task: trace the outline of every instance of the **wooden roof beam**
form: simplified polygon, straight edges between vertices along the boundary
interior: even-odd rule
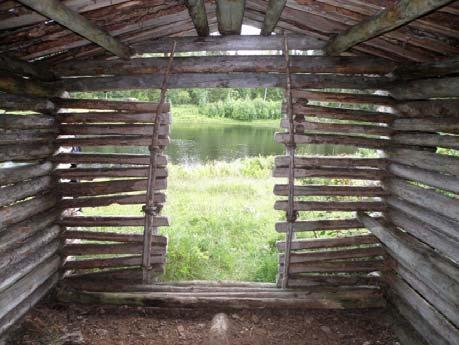
[[[207,16],[204,0],[187,0],[186,5],[188,9],[191,18],[195,27],[197,34],[202,37],[209,36],[210,31]]]
[[[93,23],[86,19],[86,18],[70,9],[57,0],[18,0],[23,4],[29,7],[47,17],[54,20],[64,26],[76,33],[95,43],[119,57],[127,60],[131,55],[130,49],[119,41]]]
[[[287,0],[269,0],[268,6],[266,12],[261,33],[261,35],[267,36],[271,34],[274,30],[281,16],[283,10],[286,4]]]
[[[241,31],[245,8],[246,0],[217,0],[217,10],[218,26],[219,32],[223,35],[240,35]]]
[[[17,75],[30,77],[34,79],[45,81],[52,81],[56,79],[55,75],[48,69],[43,66],[39,66],[30,62],[13,57],[6,54],[0,54],[0,71],[5,71]]]
[[[336,36],[335,38],[331,39],[327,45],[326,50],[327,54],[332,55],[337,55],[353,47],[358,44],[393,30],[414,20],[449,3],[453,2],[453,0],[401,0],[391,7],[384,10],[378,14],[363,21]]]

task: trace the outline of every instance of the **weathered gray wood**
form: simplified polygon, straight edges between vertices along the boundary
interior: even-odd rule
[[[322,288],[325,286],[377,286],[381,284],[380,278],[373,276],[369,276],[365,274],[365,276],[357,275],[332,275],[324,274],[326,275],[316,274],[303,274],[301,275],[291,275],[289,278],[289,284],[290,288],[297,288],[314,287],[316,286]]]
[[[37,266],[29,275],[24,277],[11,287],[0,294],[0,320],[9,312],[16,307],[36,290],[40,286],[47,280],[57,272],[61,261],[59,257],[54,257]]]
[[[398,78],[405,79],[415,79],[419,78],[440,77],[459,73],[459,59],[456,55],[456,57],[451,57],[431,62],[424,63],[408,64],[403,64],[395,69],[394,73]]]
[[[341,230],[356,229],[364,228],[363,224],[356,218],[350,218],[348,219],[326,220],[297,221],[293,225],[293,229],[295,232],[308,231]],[[283,232],[287,231],[287,222],[277,222],[275,226],[277,232]]]
[[[261,35],[265,36],[269,36],[274,30],[280,18],[287,1],[285,0],[269,0],[267,9],[266,10],[263,25],[261,31]]]
[[[286,293],[286,297],[282,298],[275,294],[275,297],[269,297],[269,294],[262,297],[257,296],[257,293],[244,297],[228,295],[215,297],[190,293],[190,294],[143,293],[138,294],[130,293],[108,293],[86,292],[74,292],[68,289],[61,289],[58,293],[59,300],[68,302],[90,304],[108,304],[123,305],[127,304],[143,306],[177,308],[213,308],[220,307],[235,309],[274,308],[297,309],[332,309],[357,308],[368,308],[381,307],[385,305],[381,296],[381,292],[375,289],[363,289],[347,291],[341,290],[330,292],[325,291],[317,292],[310,292],[295,298],[290,294]]]
[[[108,196],[96,197],[92,197],[66,198],[62,199],[59,205],[62,209],[71,208],[95,207],[106,206],[113,205],[111,204],[127,205],[144,204],[146,195],[145,193],[131,195],[131,194]],[[166,198],[164,193],[155,193],[155,200],[159,205],[165,202]]]
[[[394,105],[397,102],[392,98],[387,96],[383,96],[371,94],[359,94],[349,93],[323,92],[297,89],[292,91],[292,96],[295,101],[302,100],[307,100],[328,102],[332,102],[362,104],[366,104],[388,106]]]
[[[57,155],[52,157],[53,162],[60,163],[87,164],[118,164],[141,165],[149,165],[149,156],[142,154],[123,154],[117,153],[113,154],[107,153],[60,153]],[[163,166],[167,165],[167,157],[164,155],[158,155],[157,162],[157,166]]]
[[[53,224],[57,222],[60,216],[60,211],[58,210],[52,209],[45,212],[36,215],[29,218],[24,221],[7,228],[0,232],[0,255],[6,251],[16,246],[26,239],[45,228],[49,227]]]
[[[388,213],[390,221],[394,223],[397,226],[403,229],[423,242],[434,248],[446,256],[459,263],[459,252],[457,248],[459,248],[459,241],[446,235],[438,229],[430,225],[410,216],[403,212],[390,207]]]
[[[123,167],[121,168],[81,168],[61,169],[57,169],[53,171],[54,175],[60,178],[69,179],[88,180],[92,180],[96,178],[107,177],[148,177],[148,167],[133,167],[129,168]],[[167,168],[157,168],[157,176],[163,178],[168,176]]]
[[[32,63],[12,57],[4,53],[0,56],[0,69],[7,72],[11,72],[20,76],[25,76],[40,80],[47,81],[51,81],[55,79],[55,75],[51,71],[43,66],[38,66]]]
[[[17,166],[18,167],[2,168],[0,170],[0,185],[4,185],[11,184],[23,181],[29,179],[37,177],[49,175],[53,168],[53,164],[47,161],[40,164],[32,164]]]
[[[44,176],[22,182],[9,186],[4,187],[1,189],[0,200],[0,207],[8,205],[16,202],[28,197],[36,195],[52,189],[54,183],[53,179],[49,176]]]
[[[329,248],[337,248],[342,247],[362,245],[375,244],[380,243],[376,236],[370,235],[360,235],[358,236],[350,236],[333,238],[317,239],[306,239],[296,240],[292,242],[292,250],[308,249]],[[279,251],[285,251],[285,241],[276,242],[276,246]]]
[[[47,113],[53,112],[56,108],[54,104],[48,99],[44,98],[24,96],[2,93],[0,96],[0,108],[6,110],[17,110],[22,111],[26,110],[42,112]]]
[[[285,76],[281,73],[277,74],[259,73],[186,73],[182,74],[171,74],[168,83],[169,88],[212,88],[223,87],[227,88],[238,87],[285,87]],[[77,77],[65,79],[54,84],[70,92],[83,91],[105,91],[116,90],[160,88],[162,78],[157,74],[141,74],[143,75],[82,78]],[[391,79],[384,77],[371,77],[339,75],[324,75],[292,74],[292,87],[297,88],[342,88],[365,89],[379,89],[387,87]]]
[[[11,225],[22,221],[34,215],[44,211],[52,207],[56,204],[57,200],[56,196],[52,194],[46,194],[48,195],[38,196],[32,199],[6,207],[0,208],[0,230],[6,227]]]
[[[21,115],[3,114],[0,118],[0,128],[7,129],[25,129],[40,128],[47,129],[55,127],[55,120],[53,116],[45,115]]]
[[[431,327],[437,331],[444,340],[446,344],[456,345],[459,344],[459,330],[455,327],[440,313],[426,301],[426,299],[421,297],[418,293],[402,280],[394,275],[389,275],[388,280],[391,287],[394,291],[421,316]],[[436,339],[436,343],[442,344],[443,340]]]
[[[240,35],[241,31],[243,18],[245,9],[245,0],[217,0],[216,3],[217,4],[216,11],[218,23],[218,29],[221,35]]]
[[[389,90],[392,97],[393,97],[399,100],[420,100],[432,98],[438,98],[459,97],[459,77],[446,77],[444,78],[418,79],[416,80],[398,83]]]
[[[316,185],[298,185],[294,187],[294,195],[299,196],[345,196],[368,197],[380,197],[388,194],[381,187],[377,186],[354,186],[350,185],[342,186]],[[274,194],[281,196],[288,196],[288,185],[284,184],[282,185],[276,184],[274,187]]]
[[[232,342],[231,338],[231,329],[230,331],[231,325],[229,319],[227,315],[223,313],[219,313],[214,316],[211,322],[208,339],[208,345],[231,345]]]
[[[66,230],[61,236],[62,238],[67,239],[78,239],[92,241],[103,241],[116,242],[131,243],[135,243],[139,244],[143,242],[143,236],[139,234],[109,232],[104,231],[102,232],[94,231],[74,230]],[[161,246],[167,246],[167,237],[159,235],[152,235],[152,245]]]
[[[383,187],[389,191],[390,193],[416,205],[429,209],[439,214],[459,222],[459,200],[439,193],[432,189],[419,187],[413,184],[411,184],[401,179],[396,178],[392,178],[385,181]]]
[[[42,143],[39,145],[28,144],[24,145],[0,145],[0,162],[9,161],[16,161],[23,162],[43,159],[48,157],[54,153],[55,149],[55,145],[45,144]]]
[[[8,145],[20,143],[29,144],[39,144],[52,143],[57,136],[57,129],[2,129],[0,128],[0,145]]]
[[[459,178],[455,176],[441,174],[427,170],[401,164],[392,163],[388,166],[388,170],[393,174],[397,176],[408,180],[412,180],[434,187],[449,191],[455,193],[459,193]]]
[[[459,234],[457,230],[459,227],[459,222],[455,222],[454,220],[444,217],[436,213],[431,210],[418,206],[410,202],[405,201],[392,196],[385,198],[386,203],[387,203],[394,208],[402,211],[412,217],[432,226],[447,237],[459,242]]]
[[[57,283],[59,279],[59,275],[56,273],[51,277],[43,284],[39,287],[30,295],[24,300],[14,309],[4,316],[0,321],[0,334],[4,333],[7,330],[12,326],[19,320],[52,289]]]
[[[193,73],[235,73],[239,72],[260,73],[268,72],[285,73],[284,57],[278,55],[272,56],[248,56],[229,55],[229,56],[174,57],[174,62],[170,74]],[[396,66],[385,60],[372,57],[354,56],[333,57],[321,56],[302,56],[290,56],[290,73],[329,73],[352,74],[377,74],[384,75],[391,72]],[[126,75],[156,73],[161,73],[167,66],[168,58],[160,57],[153,57],[149,58],[136,58],[126,62],[118,60],[99,60],[67,63],[56,66],[54,70],[61,76],[77,76]]]
[[[327,54],[332,55],[336,55],[349,49],[358,44],[366,41],[372,38],[393,30],[414,20],[434,10],[446,5],[453,0],[400,0],[392,6],[384,10],[372,17],[367,18],[329,41],[326,47]]]
[[[295,156],[295,167],[300,168],[318,168],[335,167],[346,168],[367,167],[385,169],[387,164],[387,160],[382,158],[356,158],[325,156]],[[275,167],[288,167],[290,158],[289,156],[275,156]]]
[[[399,261],[433,288],[438,293],[442,294],[456,305],[459,301],[459,268],[450,261],[440,256],[431,248],[423,244],[410,235],[388,225],[384,225],[362,212],[358,212],[358,217],[373,234],[379,238],[386,247],[392,257]]]
[[[459,176],[459,158],[457,157],[421,151],[405,149],[389,150],[388,155],[389,159],[397,163],[413,166],[421,169],[430,170],[434,172],[449,174],[456,176]]]
[[[395,131],[387,126],[381,126],[361,124],[352,124],[330,123],[318,122],[306,120],[302,120],[300,121],[295,121],[295,132],[299,134],[306,133],[308,134],[313,133],[335,133],[339,134],[343,133],[350,134],[361,134],[366,135],[389,136]],[[284,118],[281,121],[281,128],[288,128],[288,120]]]
[[[62,94],[61,90],[57,84],[53,82],[43,82],[11,76],[5,74],[0,77],[0,91],[7,92],[7,93],[16,94],[21,96],[26,95],[42,97],[58,97]]]
[[[67,125],[60,125],[60,134],[63,135],[149,135],[152,131],[153,125],[149,124],[92,124],[88,125],[84,124],[69,124]],[[170,131],[170,127],[166,125],[160,125],[159,128],[158,134],[162,136],[168,135]]]
[[[192,20],[198,36],[208,36],[210,32],[205,5],[205,0],[187,0],[186,3],[190,16]]]
[[[56,115],[56,120],[60,123],[99,123],[113,122],[118,123],[154,123],[156,115],[149,112],[147,113],[143,113],[113,112],[102,112],[97,112],[68,113],[60,113]],[[162,124],[171,124],[171,118],[170,113],[161,114],[160,120]]]
[[[394,120],[390,127],[400,131],[415,131],[438,132],[443,132],[448,133],[459,134],[459,116],[457,117],[451,117],[441,118],[435,117],[427,118],[429,117],[413,118],[402,118]]]
[[[377,257],[383,256],[385,254],[385,250],[381,247],[371,247],[369,248],[364,248],[348,249],[328,251],[321,251],[307,252],[303,253],[295,252],[291,253],[291,263],[305,263],[307,262],[320,263],[324,261],[328,261],[346,259]],[[279,256],[281,264],[283,261],[284,253]]]
[[[338,273],[361,272],[369,272],[382,271],[386,268],[383,260],[368,260],[348,261],[344,261],[328,262],[303,262],[291,263],[289,267],[289,274],[308,273]],[[281,260],[280,269],[281,267],[283,271],[283,265]]]
[[[307,167],[303,168],[295,168],[295,178],[312,177],[323,177],[334,178],[349,179],[372,180],[379,180],[389,175],[385,171],[380,169],[362,168],[357,167],[355,168],[340,168],[336,167],[328,168],[310,168]],[[288,168],[275,168],[273,172],[273,177],[288,177]]]
[[[171,47],[173,40],[177,42],[176,52],[213,51],[217,51],[256,50],[283,50],[284,37],[280,35],[267,36],[251,35],[237,36],[239,35],[231,35],[229,36],[188,37],[173,37],[161,38],[142,42],[132,45],[136,52],[140,54],[151,53],[163,53]],[[287,37],[289,46],[294,47],[299,50],[319,50],[323,48],[325,44],[317,39],[303,35],[288,35]]]
[[[144,217],[131,217],[127,216],[123,217],[91,217],[75,216],[73,217],[65,217],[61,220],[59,224],[63,226],[70,227],[97,227],[138,226],[142,226],[144,221]],[[159,227],[162,226],[168,226],[169,222],[167,217],[160,216],[155,218],[155,226]]]
[[[148,146],[151,140],[151,136],[129,135],[107,135],[105,136],[79,137],[80,138],[59,138],[55,140],[56,144],[62,146],[66,147],[83,146]],[[165,138],[159,138],[159,146],[166,146],[169,142],[169,137]]]
[[[400,102],[394,106],[397,112],[405,117],[437,117],[441,118],[451,116],[458,116],[459,100],[442,99],[442,100],[414,101]]]
[[[36,11],[68,28],[78,34],[97,44],[121,58],[128,59],[131,55],[130,49],[119,41],[81,15],[66,6],[57,0],[43,0],[39,2],[31,0],[20,0],[21,3],[32,8]]]
[[[136,254],[138,255],[142,253],[143,247],[143,243],[124,243],[112,244],[114,243],[106,244],[78,243],[74,244],[68,244],[63,247],[61,252],[65,256],[78,256],[97,255],[120,254]],[[151,255],[166,255],[166,248],[163,246],[152,245],[151,248]]]
[[[348,211],[348,212],[364,210],[367,211],[385,211],[385,206],[383,202],[377,201],[335,201],[327,201],[323,202],[317,201],[295,201],[294,204],[294,209],[298,211]],[[287,201],[281,200],[276,200],[274,208],[277,210],[287,210]]]
[[[394,114],[374,111],[355,110],[309,105],[304,105],[296,103],[293,108],[295,115],[302,115],[312,117],[327,118],[341,120],[359,121],[373,123],[391,123],[396,117]],[[295,119],[295,125],[301,125],[304,120],[300,119]]]
[[[60,183],[57,185],[58,191],[62,196],[70,196],[74,197],[87,196],[98,196],[103,195],[139,191],[145,191],[147,187],[147,179],[129,179],[127,180],[117,180],[93,182],[75,183],[71,182],[65,183]],[[155,185],[151,187],[155,190],[166,189],[167,187],[166,179],[162,178],[157,180]]]
[[[144,113],[145,112],[152,112],[151,116],[154,117],[153,112],[156,112],[158,105],[159,104],[152,102],[124,101],[118,101],[98,99],[82,99],[60,98],[52,100],[59,108],[76,109],[105,110],[123,111]],[[166,103],[161,109],[165,112],[170,112],[170,104]]]
[[[455,149],[459,149],[459,136],[455,135],[442,135],[438,134],[418,133],[406,132],[408,133],[400,133],[396,134],[391,137],[394,143],[400,144],[411,145],[415,146],[415,145],[435,148],[440,147]]]
[[[64,265],[64,269],[72,270],[77,269],[90,269],[99,268],[120,267],[139,266],[142,262],[142,256],[123,256],[125,257],[107,258],[99,258],[79,260],[67,260]],[[162,264],[166,261],[163,256],[159,256],[153,255],[151,258],[151,264]]]

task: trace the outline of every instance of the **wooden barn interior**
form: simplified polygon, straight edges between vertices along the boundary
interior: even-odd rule
[[[0,335],[7,335],[40,300],[55,290],[60,301],[85,304],[146,305],[152,307],[322,309],[392,308],[411,325],[421,343],[436,345],[459,345],[459,1],[437,0],[187,0],[0,0],[0,137]],[[277,284],[221,282],[162,282],[161,275],[167,265],[167,239],[159,230],[170,222],[160,211],[166,202],[167,158],[164,153],[173,116],[166,95],[168,88],[226,88],[230,87],[278,87],[286,89],[280,132],[272,139],[285,146],[286,154],[276,158],[273,175],[280,178],[273,191],[279,197],[274,207],[285,214],[285,220],[274,225],[272,230],[286,235],[284,241],[278,243],[279,271]],[[156,103],[72,98],[71,93],[160,88],[161,96]],[[378,150],[380,158],[302,156],[297,153],[297,147],[324,143]],[[100,207],[112,204],[143,206],[145,217],[123,215],[91,217],[74,213],[75,209]],[[133,154],[76,152],[73,147],[108,147],[145,146],[151,151],[149,155]],[[302,221],[301,213],[343,211],[348,217]],[[335,229],[341,236],[315,239],[296,238],[299,233]],[[303,185],[301,179],[307,177],[328,178],[327,185]],[[261,35],[241,35],[242,24],[261,29]],[[129,233],[129,227],[145,226],[145,234]],[[110,227],[127,227],[124,233],[111,232]],[[335,179],[344,179],[349,183],[336,185]]]

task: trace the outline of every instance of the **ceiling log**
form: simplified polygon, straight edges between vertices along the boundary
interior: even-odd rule
[[[397,28],[414,20],[436,9],[454,1],[451,0],[400,0],[398,3],[374,16],[369,18],[350,28],[344,32],[339,34],[328,43],[326,49],[327,54],[332,55],[337,55],[353,47],[358,44]]]
[[[216,0],[217,5],[216,10],[217,8],[218,27],[220,34],[225,35],[240,35],[241,31],[245,8],[245,0]]]
[[[210,32],[204,0],[187,0],[186,5],[188,9],[191,18],[195,27],[196,31],[198,35],[203,37],[208,36]]]
[[[261,33],[261,35],[266,36],[271,35],[275,28],[281,16],[283,10],[286,4],[287,0],[269,0],[268,6],[266,12]]]
[[[18,0],[23,4],[31,8],[45,16],[56,21],[57,22],[78,34],[99,45],[121,58],[128,59],[131,55],[130,49],[108,33],[79,14],[70,9],[57,0],[42,0],[38,1],[32,0]]]

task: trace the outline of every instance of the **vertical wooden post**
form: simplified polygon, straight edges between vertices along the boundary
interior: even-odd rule
[[[146,204],[143,208],[145,215],[144,237],[143,248],[143,257],[142,261],[143,269],[143,282],[146,284],[151,283],[152,279],[151,274],[152,269],[151,264],[151,249],[152,235],[157,233],[157,227],[154,226],[154,219],[158,213],[158,211],[154,204],[154,196],[155,198],[154,188],[157,176],[157,168],[156,166],[157,156],[160,150],[158,136],[160,124],[160,117],[163,112],[163,108],[166,97],[169,76],[174,56],[176,46],[176,42],[174,41],[171,49],[167,68],[165,72],[161,89],[160,100],[156,112],[153,129],[151,145],[149,146],[150,154],[150,162],[148,176],[146,200]]]
[[[295,153],[296,147],[294,135],[293,106],[292,105],[291,79],[290,70],[290,61],[287,36],[284,33],[284,53],[286,65],[287,88],[286,89],[286,110],[289,123],[289,140],[286,145],[289,158],[288,194],[288,205],[286,214],[288,225],[286,235],[286,247],[284,257],[284,267],[282,283],[282,288],[284,289],[288,287],[289,270],[291,246],[294,234],[293,225],[297,217],[296,211],[294,209],[294,190],[295,176],[294,172],[295,160]]]

